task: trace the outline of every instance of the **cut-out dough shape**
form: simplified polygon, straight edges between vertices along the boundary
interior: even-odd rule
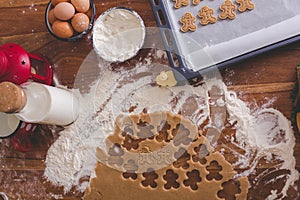
[[[188,12],[186,13],[185,13],[183,17],[180,20],[180,21],[182,24],[182,26],[180,30],[185,33],[186,32],[191,31],[193,32],[197,30],[197,26],[195,25],[196,19],[196,18],[192,13]]]
[[[179,115],[172,114],[168,112],[155,112],[155,113],[125,116],[118,116],[116,120],[115,132],[106,139],[107,150],[97,149],[97,158],[99,159],[95,171],[95,177],[91,179],[90,183],[85,192],[84,199],[89,200],[98,198],[100,193],[104,199],[140,200],[147,197],[147,200],[180,200],[184,199],[195,200],[221,200],[228,195],[238,200],[246,200],[249,184],[247,177],[242,177],[234,180],[235,173],[231,164],[227,162],[219,152],[214,152],[207,138],[200,133],[202,133],[195,124]],[[131,130],[126,132],[138,142],[137,147],[128,149],[121,145],[119,145],[124,153],[121,156],[124,161],[123,166],[109,165],[108,158],[112,156],[108,154],[109,150],[117,144],[123,144],[126,139],[124,136],[124,127]],[[185,127],[191,140],[189,144],[174,145],[173,139],[184,132],[173,134],[173,130],[181,126]],[[154,137],[141,140],[138,136],[138,132],[142,130],[137,127],[140,121],[144,122],[153,127],[153,131]],[[168,141],[156,139],[164,123],[169,124],[164,127],[164,131],[167,135]],[[206,164],[200,163],[197,157],[206,159]],[[233,192],[229,189],[233,182],[235,186]]]
[[[185,6],[189,5],[190,1],[191,0],[172,0],[175,2],[174,7],[175,8],[177,9],[183,7],[181,6]]]
[[[219,14],[219,18],[224,20],[228,18],[232,20],[236,18],[236,14],[235,11],[237,8],[237,6],[230,0],[225,0],[225,2],[220,6],[220,10],[223,11]]]
[[[203,0],[192,0],[192,4],[196,6],[200,4],[199,3]]]
[[[245,12],[247,10],[253,10],[255,8],[255,4],[250,0],[237,0],[235,1],[239,4],[238,11],[241,12]]]
[[[201,25],[206,25],[210,23],[213,24],[217,22],[217,18],[214,15],[214,11],[215,13],[214,9],[211,8],[207,6],[203,6],[200,10],[198,14],[198,15],[200,18],[201,19],[200,22]]]
[[[156,80],[157,84],[161,86],[167,86],[172,87],[176,85],[177,83],[177,82],[172,71],[166,71],[168,72],[163,71],[157,76]]]

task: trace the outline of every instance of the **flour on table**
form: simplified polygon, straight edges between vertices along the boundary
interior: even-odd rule
[[[235,146],[244,149],[244,153],[233,152],[238,159],[232,166],[246,169],[236,173],[236,177],[248,176],[254,173],[259,160],[265,158],[270,161],[274,156],[283,162],[276,168],[289,170],[290,174],[286,175],[286,183],[280,192],[270,194],[270,200],[275,194],[278,199],[280,194],[285,196],[289,187],[296,187],[295,183],[299,178],[299,174],[295,167],[296,163],[293,154],[295,143],[294,133],[290,123],[280,112],[272,108],[264,107],[253,112],[247,107],[246,103],[237,98],[236,93],[228,90],[221,78],[212,76],[204,78],[203,84],[196,87],[185,85],[168,88],[160,87],[155,84],[156,77],[161,71],[169,68],[160,64],[152,62],[149,57],[144,65],[141,61],[131,69],[112,71],[108,63],[99,63],[100,72],[98,80],[91,84],[90,91],[81,96],[80,114],[78,120],[60,133],[60,137],[50,148],[47,153],[45,176],[48,180],[57,185],[63,186],[67,193],[74,185],[80,190],[84,191],[88,183],[83,181],[84,177],[92,175],[97,161],[95,153],[97,147],[105,149],[104,142],[107,136],[114,132],[114,119],[121,114],[138,114],[142,112],[167,111],[174,113],[180,113],[185,117],[189,119],[199,126],[210,118],[210,122],[204,128],[212,127],[211,105],[222,107],[228,114],[229,122],[235,124],[236,134],[232,141]],[[217,87],[222,95],[213,102],[208,92]],[[217,128],[222,129],[222,123],[217,123]],[[192,109],[188,109],[187,104],[194,105]],[[221,147],[221,153],[225,148]]]

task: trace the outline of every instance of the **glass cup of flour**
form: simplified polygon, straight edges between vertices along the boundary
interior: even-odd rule
[[[131,58],[135,56],[142,47],[144,43],[146,32],[144,23],[142,19],[135,11],[126,8],[116,7],[108,10],[103,13],[96,21],[94,25],[93,32],[93,43],[94,49],[99,56],[105,60],[111,62],[122,62]]]

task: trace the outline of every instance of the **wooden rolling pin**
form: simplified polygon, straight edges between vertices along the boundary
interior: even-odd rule
[[[298,64],[296,68],[296,78],[297,78],[295,87],[294,92],[295,94],[293,95],[292,96],[296,95],[295,96],[294,101],[294,107],[296,122],[298,130],[299,133],[300,131],[300,64]]]

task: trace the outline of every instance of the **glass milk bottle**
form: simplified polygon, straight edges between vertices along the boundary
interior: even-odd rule
[[[31,82],[26,83],[19,86],[14,84],[10,82],[2,82],[0,85],[0,112],[9,113],[13,114],[21,120],[25,122],[34,123],[46,124],[61,125],[63,126],[68,125],[75,121],[78,116],[79,104],[78,100],[71,92],[67,90],[45,85],[39,83]]]
[[[0,112],[0,139],[3,138],[7,137],[13,134],[18,128],[20,124],[20,120],[14,115],[12,115]]]

